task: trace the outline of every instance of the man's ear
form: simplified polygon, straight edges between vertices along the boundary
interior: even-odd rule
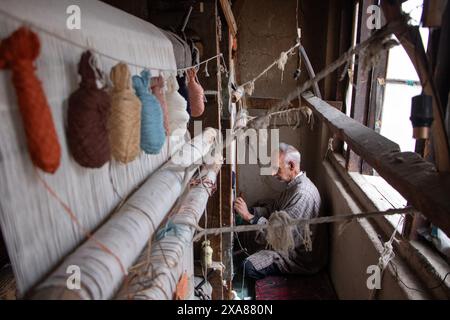
[[[289,161],[289,166],[290,170],[293,170],[295,167],[295,165],[293,161]]]

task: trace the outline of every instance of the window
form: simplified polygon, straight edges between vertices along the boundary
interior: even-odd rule
[[[379,79],[377,86],[384,85],[384,97],[379,118],[375,121],[380,134],[397,143],[402,151],[414,151],[416,142],[412,137],[412,128],[410,120],[411,101],[412,97],[419,95],[422,91],[418,75],[406,52],[402,46],[398,46],[389,50],[386,75],[385,79]],[[422,12],[423,0],[409,0],[402,4],[403,11],[409,14],[411,18],[410,23],[418,26]],[[427,47],[429,33],[427,28],[419,28],[425,48]]]
[[[409,57],[403,47],[400,45],[389,50],[381,61],[366,75],[359,71],[358,61],[352,60],[349,67],[348,87],[345,101],[346,115],[374,130],[390,140],[398,144],[401,150],[414,152],[416,148],[416,141],[413,137],[410,117],[412,97],[421,94],[422,88],[416,71]],[[379,210],[404,207],[408,202],[386,181],[362,159],[351,151],[344,143],[345,165],[351,178]],[[435,247],[448,260],[450,256],[450,239],[439,229],[435,227],[419,215],[412,221],[408,222],[409,226],[404,230],[402,229],[408,225],[400,220],[401,215],[385,217],[396,228],[399,224],[400,232],[413,235],[410,238],[424,240],[431,246]],[[352,44],[361,43],[368,32],[361,16],[367,1],[360,1],[355,3],[353,20],[352,39]],[[409,0],[402,3],[402,10],[410,16],[410,24],[420,26],[423,7],[423,0]],[[424,47],[428,47],[429,30],[425,28],[419,28]]]

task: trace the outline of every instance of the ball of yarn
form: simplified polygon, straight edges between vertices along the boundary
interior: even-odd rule
[[[151,86],[152,92],[156,97],[160,103],[162,109],[164,121],[164,127],[166,131],[166,135],[170,135],[169,127],[169,123],[167,105],[164,93],[164,78],[161,76],[157,77],[152,78],[151,82]]]
[[[187,102],[186,106],[186,110],[188,113],[190,117],[191,114],[191,109],[190,104],[189,93],[188,88],[186,82],[186,78],[183,74],[183,76],[177,76],[178,88],[178,92],[186,101]]]
[[[188,113],[186,110],[187,101],[182,97],[178,91],[178,85],[176,81],[173,77],[170,77],[167,82],[168,88],[166,94],[166,100],[168,108],[169,125],[169,129],[172,136],[184,136],[187,130],[187,124],[190,118]]]
[[[109,132],[112,156],[118,161],[126,164],[136,159],[140,152],[141,118],[141,102],[131,88],[131,77],[127,64],[120,63],[111,69],[110,77],[114,87],[111,93],[111,114],[109,120]]]
[[[9,37],[0,43],[0,69],[7,68],[12,70],[12,81],[16,91],[18,104],[23,123],[28,148],[31,159],[34,164],[45,172],[54,173],[59,166],[61,157],[61,150],[50,109],[41,83],[35,73],[35,67],[33,63],[40,53],[40,43],[37,35],[27,28],[22,27],[16,31]]]
[[[142,104],[141,123],[141,148],[148,154],[158,154],[163,146],[165,142],[166,135],[163,123],[163,115],[160,103],[154,95],[149,92],[150,77],[151,77],[149,70],[144,70],[141,74],[141,76],[133,76],[133,86]]]
[[[205,107],[204,101],[205,99],[204,91],[202,87],[198,81],[197,75],[197,71],[193,68],[187,71],[188,79],[189,103],[190,101],[191,115],[193,117],[198,117],[202,115],[204,111]]]
[[[78,71],[81,77],[80,87],[69,97],[68,118],[68,126],[67,135],[69,148],[74,159],[82,166],[90,168],[99,168],[109,161],[111,155],[108,131],[108,120],[110,112],[110,98],[108,94],[105,90],[97,88],[96,78],[96,73],[101,73],[95,66],[94,57],[90,51],[83,52],[79,65]]]

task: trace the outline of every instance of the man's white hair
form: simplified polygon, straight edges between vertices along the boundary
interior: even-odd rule
[[[279,144],[279,148],[280,154],[284,154],[284,158],[285,164],[287,164],[291,161],[293,162],[300,167],[301,159],[301,155],[299,151],[294,147],[291,145],[285,143],[281,143]]]

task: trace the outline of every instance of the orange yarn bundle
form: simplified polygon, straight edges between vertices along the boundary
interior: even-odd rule
[[[184,272],[181,277],[179,281],[176,286],[175,296],[175,300],[186,300],[187,298],[189,287],[189,278],[186,272]]]
[[[0,43],[0,69],[12,69],[12,80],[16,91],[19,108],[21,114],[26,136],[28,148],[32,162],[38,167],[44,171],[50,173],[54,173],[59,166],[61,157],[61,150],[49,105],[40,81],[35,74],[35,67],[33,63],[40,53],[40,43],[37,35],[27,28],[22,27]]]
[[[205,107],[205,98],[204,91],[197,78],[197,72],[194,68],[187,70],[188,79],[188,83],[189,99],[192,117],[198,117],[202,115],[204,111]]]
[[[168,108],[164,93],[164,80],[162,76],[158,76],[160,77],[156,77],[152,78],[151,83],[151,88],[152,92],[156,97],[160,103],[163,114],[164,122],[164,126],[166,133],[166,135],[170,135],[169,126]]]

